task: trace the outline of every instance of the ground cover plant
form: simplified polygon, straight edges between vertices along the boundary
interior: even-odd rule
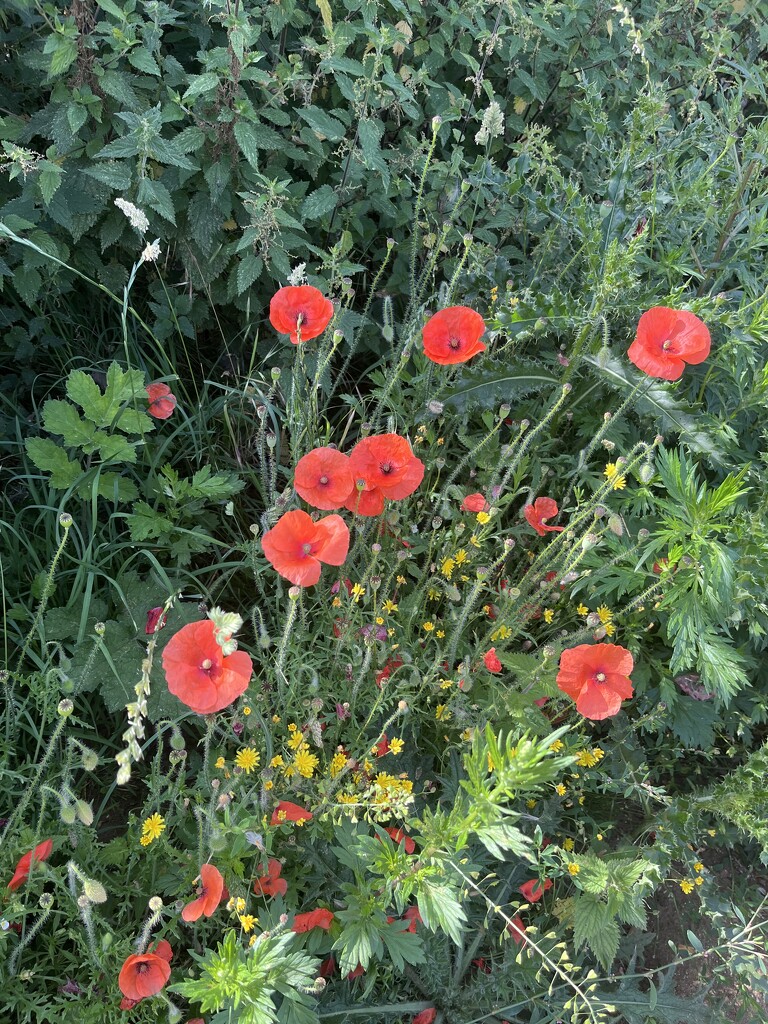
[[[764,473],[768,300],[760,268],[765,248],[765,28],[743,5],[485,7],[228,5],[99,4],[14,6],[1,22],[20,86],[4,96],[3,337],[4,512],[0,847],[0,1018],[18,1021],[393,1022],[428,1024],[762,1020],[765,1014],[766,716],[766,491]]]

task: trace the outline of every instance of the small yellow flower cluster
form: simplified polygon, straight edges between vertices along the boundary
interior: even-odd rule
[[[343,751],[338,751],[334,756],[330,762],[329,771],[331,778],[335,778],[345,767],[347,763],[347,756]]]
[[[240,897],[230,898],[226,906],[227,910],[231,912],[233,911],[241,914],[246,909],[246,902],[244,898]]]
[[[448,721],[452,716],[446,704],[438,704],[435,711],[435,717],[437,721]]]
[[[147,846],[162,835],[166,828],[165,820],[160,814],[156,813],[145,819],[142,825],[142,835],[139,842],[143,846]]]
[[[605,605],[601,605],[596,609],[596,613],[599,617],[600,621],[604,628],[607,636],[613,636],[616,630],[615,624],[613,622],[613,612]]]
[[[425,632],[430,632],[434,631],[435,627],[434,623],[430,621],[422,623],[422,627]]]
[[[544,620],[547,624],[551,624],[554,618],[554,614],[555,614],[553,609],[548,608],[543,610],[543,616]]]
[[[505,640],[510,638],[512,634],[512,630],[506,625],[501,625],[496,629],[492,635],[492,640],[494,641]]]
[[[572,852],[575,846],[575,841],[569,837],[564,840],[562,844],[563,848],[567,852]]]
[[[241,915],[239,917],[240,924],[244,932],[248,933],[252,931],[258,922],[257,918],[252,915]]]
[[[605,468],[604,473],[607,480],[611,485],[613,490],[620,490],[626,488],[626,477],[622,475],[617,463],[608,463]]]
[[[352,587],[351,591],[351,595],[354,602],[358,603],[360,599],[365,593],[365,588],[358,583],[355,583]]]
[[[481,511],[476,514],[476,518],[477,522],[481,525],[485,525],[490,522],[491,517],[489,513],[484,511]]]
[[[694,889],[694,883],[687,879],[684,879],[679,882],[680,887],[684,894],[690,894]]]
[[[450,579],[456,566],[456,562],[453,558],[449,557],[444,559],[441,565],[441,573],[448,579]]]
[[[573,876],[577,875],[579,873],[580,869],[579,865],[571,861],[568,865],[568,869],[569,873]]]
[[[384,611],[390,614],[398,611],[398,605],[389,599],[387,599],[382,606]]]
[[[598,764],[606,754],[600,747],[595,747],[590,749],[586,748],[578,751],[576,757],[576,764],[581,767],[591,768]]]
[[[303,742],[295,755],[293,765],[298,774],[305,778],[312,778],[316,767],[319,761],[318,757],[310,751],[309,744]]]
[[[561,783],[556,786],[556,791],[559,796],[565,796],[567,791],[567,787],[562,783]]]
[[[294,722],[288,725],[288,730],[290,734],[289,738],[287,742],[289,747],[293,750],[297,750],[301,746],[304,741],[304,737],[302,731],[298,729]]]
[[[402,739],[397,737],[393,737],[389,742],[389,747],[390,751],[393,755],[397,755],[401,753],[405,745]]]

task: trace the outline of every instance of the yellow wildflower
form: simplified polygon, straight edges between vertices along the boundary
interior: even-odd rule
[[[260,764],[260,754],[253,748],[248,747],[240,750],[235,758],[235,765],[245,772],[246,774],[250,774]]]
[[[698,872],[702,872],[704,869],[704,864],[701,862],[696,862],[693,866],[695,871]]]
[[[567,791],[567,787],[561,783],[556,786],[556,791],[559,796],[564,796]]]
[[[485,525],[490,521],[491,517],[489,513],[484,511],[481,511],[476,514],[476,521],[481,525]]]
[[[589,610],[587,606],[582,603],[578,605],[576,610],[578,615],[584,616],[588,614]]]
[[[472,534],[469,539],[470,544],[478,549],[481,545],[481,543],[476,535]]]
[[[401,738],[393,737],[389,742],[390,752],[395,755],[401,753],[405,746],[404,742]]]
[[[680,888],[686,895],[691,893],[694,888],[694,883],[687,879],[679,881]]]
[[[215,768],[220,770],[224,768],[226,764],[224,757],[220,756],[215,763]]]
[[[329,770],[331,777],[334,778],[343,770],[347,762],[347,755],[340,751],[335,754],[330,763]]]
[[[447,705],[443,704],[438,704],[436,708],[435,715],[436,720],[441,721],[445,721],[451,719],[451,713],[447,709]]]
[[[245,716],[249,716],[252,712],[252,710],[250,706],[245,705],[242,710],[243,715]]]
[[[552,623],[554,616],[554,610],[548,608],[543,610],[543,615],[544,621],[548,624]]]
[[[616,627],[614,623],[610,622],[610,623],[605,624],[604,628],[606,635],[610,637],[614,635],[616,631]]]
[[[387,599],[383,604],[383,608],[389,615],[397,611],[398,611],[398,605],[389,599]]]
[[[447,557],[449,558],[444,559],[441,566],[441,573],[448,579],[450,579],[455,568],[456,564],[453,558]]]
[[[445,637],[445,631],[439,628],[436,632],[436,637],[441,639]]]
[[[562,846],[565,851],[569,852],[573,851],[575,844],[572,838],[569,837],[564,840]]]
[[[332,607],[337,608],[341,606],[341,599],[337,596],[332,599]]]
[[[555,753],[559,752],[560,750],[564,749],[564,744],[562,740],[558,739],[549,745],[549,750]]]
[[[155,840],[160,837],[166,828],[165,820],[160,814],[156,813],[145,819],[142,825],[142,835],[139,842],[143,846],[148,846]]]
[[[239,921],[244,932],[248,933],[252,931],[257,923],[258,923],[257,918],[252,915],[239,915]]]
[[[319,759],[314,753],[311,753],[307,744],[303,744],[301,748],[296,754],[293,763],[298,773],[305,778],[312,778]]]
[[[611,622],[613,618],[613,612],[605,605],[601,605],[595,610],[602,624],[606,624]]]
[[[427,632],[432,632],[435,628],[434,623],[427,621],[422,624],[422,628]]]
[[[696,885],[698,886],[702,885],[704,880],[702,876],[698,875],[694,880]]]
[[[295,730],[290,736],[287,742],[289,747],[293,750],[298,749],[304,741],[303,733],[299,730]]]
[[[622,475],[620,470],[616,463],[608,463],[605,468],[604,474],[614,490],[624,489],[626,486],[626,477]]]
[[[427,596],[429,600],[438,600],[441,595],[440,591],[434,588],[429,588]]]
[[[501,625],[496,629],[492,635],[492,640],[494,641],[510,639],[512,631],[507,625]]]
[[[355,583],[352,587],[351,591],[351,595],[355,603],[358,603],[361,596],[365,595],[365,588],[358,583]]]
[[[276,755],[271,759],[270,764],[270,768],[282,768],[284,765],[284,760],[282,755]]]
[[[275,724],[279,724],[281,720],[280,716],[276,714],[275,713],[272,717],[272,722]]]
[[[569,873],[573,876],[577,875],[579,873],[580,869],[579,865],[573,862],[568,864],[568,869]]]
[[[536,800],[531,798],[526,801],[526,806],[529,808],[527,809],[531,809],[535,808],[536,804]]]
[[[576,764],[581,767],[591,768],[598,764],[600,760],[604,757],[604,751],[598,747],[590,749],[583,749],[578,751],[576,757]]]
[[[385,619],[381,616],[377,616],[375,620],[375,623],[380,626],[384,624]]]
[[[273,790],[271,789],[275,786],[272,780],[268,780],[264,782],[264,789],[268,791]]]
[[[407,582],[405,577],[401,575],[397,575],[396,580],[397,584],[403,585]]]
[[[465,549],[462,548],[457,551],[453,557],[456,564],[460,566],[464,564],[468,561],[468,555]]]

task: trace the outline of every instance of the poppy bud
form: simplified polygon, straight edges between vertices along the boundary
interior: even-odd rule
[[[591,533],[584,536],[581,543],[582,549],[586,551],[598,545],[599,543],[599,537],[596,535]]]
[[[623,525],[620,517],[613,515],[608,520],[608,527],[616,536],[621,537],[623,534]]]
[[[74,706],[72,700],[64,699],[59,702],[57,710],[58,714],[63,718],[69,717],[73,713]]]
[[[271,370],[271,379],[275,382],[279,380],[282,370],[278,367],[273,367]]]
[[[60,808],[60,818],[62,822],[68,825],[74,824],[76,817],[76,812],[74,806],[67,804],[62,804]]]
[[[643,540],[647,539],[649,535],[649,530],[643,528],[638,531],[638,539]]]
[[[102,884],[96,880],[92,879],[86,879],[84,885],[84,891],[85,895],[91,903],[95,903],[100,904],[106,902],[108,897],[106,890]]]
[[[65,529],[69,529],[72,525],[73,521],[72,516],[68,513],[65,512],[60,514],[59,519],[59,523],[61,527]]]
[[[639,475],[642,482],[647,485],[653,478],[655,474],[655,469],[653,465],[647,463],[642,466],[639,471]]]
[[[106,625],[102,622],[97,622],[94,626],[94,632],[100,637],[104,636],[106,629]]]
[[[83,825],[89,827],[93,824],[94,816],[91,805],[87,802],[83,800],[76,800],[75,807],[77,816]]]

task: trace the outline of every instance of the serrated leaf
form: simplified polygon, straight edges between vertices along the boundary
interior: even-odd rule
[[[99,446],[99,453],[103,463],[123,463],[134,464],[137,460],[136,446],[138,442],[130,442],[121,435],[106,435]]]
[[[128,60],[131,65],[141,72],[159,77],[161,73],[160,67],[151,52],[145,46],[141,46],[131,49],[128,53]]]
[[[115,472],[101,472],[98,479],[97,494],[111,502],[116,501],[120,503],[135,501],[138,496],[138,490],[134,482]]]
[[[156,426],[154,420],[145,413],[137,409],[128,407],[121,410],[119,415],[112,425],[115,428],[130,434],[144,434],[155,430]]]
[[[258,168],[258,149],[273,150],[281,148],[284,144],[282,137],[273,129],[262,124],[255,124],[239,120],[235,125],[234,130],[235,137],[242,152],[249,164]]]
[[[381,154],[380,143],[384,133],[384,125],[380,120],[373,118],[363,118],[358,125],[358,136],[366,167],[380,169],[384,162]]]
[[[340,141],[346,134],[346,127],[338,120],[319,108],[311,106],[297,111],[299,115],[321,139],[327,139],[332,142]]]
[[[62,436],[65,445],[69,447],[77,447],[82,449],[86,455],[95,451],[97,446],[94,442],[94,438],[99,432],[93,423],[81,418],[76,409],[71,403],[62,400],[54,399],[46,402],[43,408],[43,425],[48,432]]]
[[[65,451],[51,439],[43,438],[30,438],[25,441],[25,446],[28,456],[37,468],[50,474],[50,485],[58,489],[68,489],[82,476],[82,469],[79,463],[70,460]]]
[[[132,179],[132,169],[130,164],[111,161],[106,161],[99,164],[92,164],[82,169],[85,174],[99,181],[116,190],[125,191],[130,187]]]
[[[139,153],[139,147],[136,138],[130,134],[123,137],[118,138],[109,143],[96,153],[93,159],[116,159],[127,158],[135,156]]]
[[[112,14],[116,19],[122,22],[126,21],[126,14],[111,0],[96,0],[97,6],[108,13]]]
[[[409,932],[402,922],[394,922],[380,932],[380,936],[389,953],[395,967],[399,971],[403,971],[406,964],[414,965],[425,962],[426,958],[422,940],[415,934]]]
[[[51,200],[61,185],[64,172],[63,168],[47,160],[43,160],[39,165],[40,169],[38,180],[38,184],[44,202],[47,208],[50,204]]]
[[[162,182],[143,177],[140,181],[137,193],[137,204],[143,207],[148,206],[169,222],[176,225],[175,210],[170,192]]]
[[[305,199],[302,206],[302,216],[307,219],[312,220],[318,219],[334,209],[338,200],[338,194],[330,185],[324,184],[309,194]]]
[[[459,412],[469,407],[478,406],[489,409],[501,401],[507,401],[511,398],[539,388],[558,384],[557,379],[545,370],[532,366],[517,366],[514,370],[490,370],[486,369],[464,370],[454,386],[440,393],[438,399]]]
[[[417,898],[418,907],[423,923],[434,932],[439,928],[446,932],[456,944],[460,944],[463,926],[466,922],[466,916],[453,890],[448,886],[436,884],[427,879],[422,879],[418,887]]]
[[[61,36],[54,37],[55,45],[52,56],[50,66],[50,73],[52,76],[59,75],[66,71],[77,58],[77,44],[75,39]]]
[[[80,104],[74,103],[67,104],[66,112],[68,124],[74,136],[88,119],[88,111],[86,107]]]
[[[237,266],[236,281],[237,294],[240,295],[248,288],[261,276],[263,269],[263,259],[251,253],[247,255],[239,261]]]
[[[71,372],[66,382],[66,391],[68,396],[83,409],[85,415],[94,422],[99,423],[99,407],[101,403],[102,395],[101,390],[93,379],[83,371],[77,370]]]
[[[574,941],[577,950],[586,944],[605,970],[609,970],[618,950],[619,940],[619,926],[605,904],[595,896],[584,894],[574,900]]]
[[[138,501],[133,507],[133,511],[125,519],[131,534],[131,539],[135,542],[158,538],[170,535],[174,529],[174,523],[155,510],[144,501]]]
[[[212,72],[207,72],[202,74],[189,76],[190,83],[182,98],[185,103],[199,96],[217,90],[219,83],[219,79],[218,75]]]

